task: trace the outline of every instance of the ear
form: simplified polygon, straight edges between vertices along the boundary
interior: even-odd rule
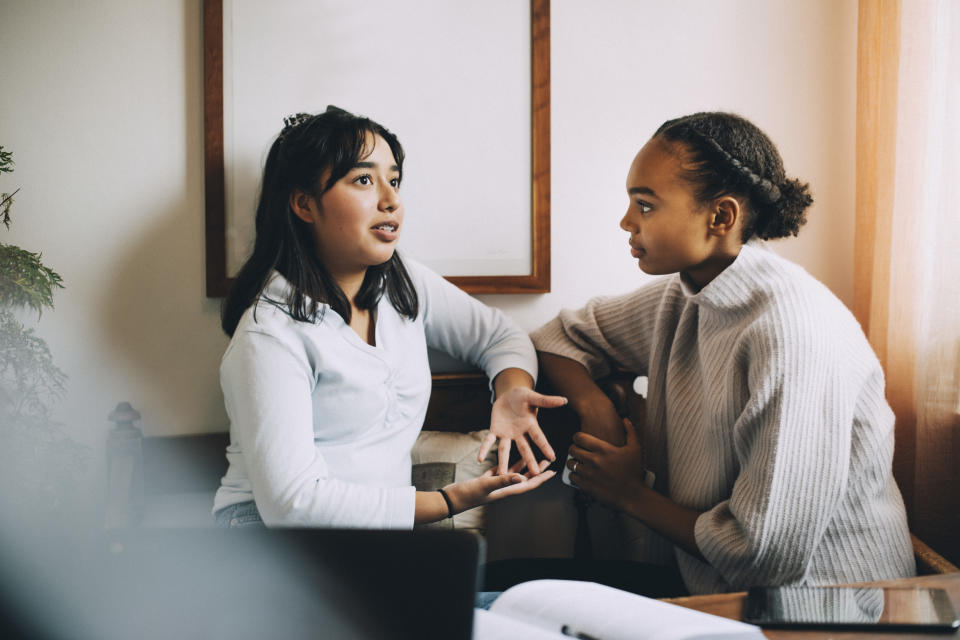
[[[304,191],[299,189],[295,189],[290,193],[289,200],[289,206],[296,216],[308,224],[313,224],[315,220],[315,199],[311,195]]]
[[[710,235],[723,237],[728,235],[738,227],[742,212],[741,203],[735,198],[731,196],[725,196],[716,200],[710,210],[710,217],[708,223],[708,232]]]

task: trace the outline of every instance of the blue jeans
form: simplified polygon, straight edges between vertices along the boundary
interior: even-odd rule
[[[250,501],[228,506],[215,512],[214,517],[217,528],[249,528],[253,527],[264,528],[265,525],[254,502]]]

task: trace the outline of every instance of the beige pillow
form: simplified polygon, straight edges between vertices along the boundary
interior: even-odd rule
[[[490,430],[480,430],[467,433],[440,431],[422,431],[415,442],[411,454],[413,466],[412,483],[419,491],[434,491],[448,484],[478,477],[497,463],[497,448],[493,446],[483,462],[478,463],[476,459],[479,449]],[[455,515],[452,519],[447,519],[421,526],[428,528],[445,528],[472,529],[483,535],[485,528],[485,506],[480,506]]]

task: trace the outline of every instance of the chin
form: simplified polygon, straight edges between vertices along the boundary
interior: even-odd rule
[[[638,265],[639,269],[648,275],[654,276],[671,274],[676,272],[676,269],[670,269],[648,264],[643,264],[641,261]]]
[[[376,258],[371,266],[379,266],[384,264],[392,258],[396,252],[395,249],[388,253],[382,254]]]

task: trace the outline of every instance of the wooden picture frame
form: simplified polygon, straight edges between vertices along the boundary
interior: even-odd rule
[[[444,275],[448,280],[471,294],[510,293],[545,293],[550,289],[550,0],[530,0],[531,20],[531,156],[530,273],[514,275]],[[204,0],[203,13],[204,75],[204,96],[206,292],[208,297],[224,297],[233,283],[228,273],[225,150],[224,133],[224,0]]]

